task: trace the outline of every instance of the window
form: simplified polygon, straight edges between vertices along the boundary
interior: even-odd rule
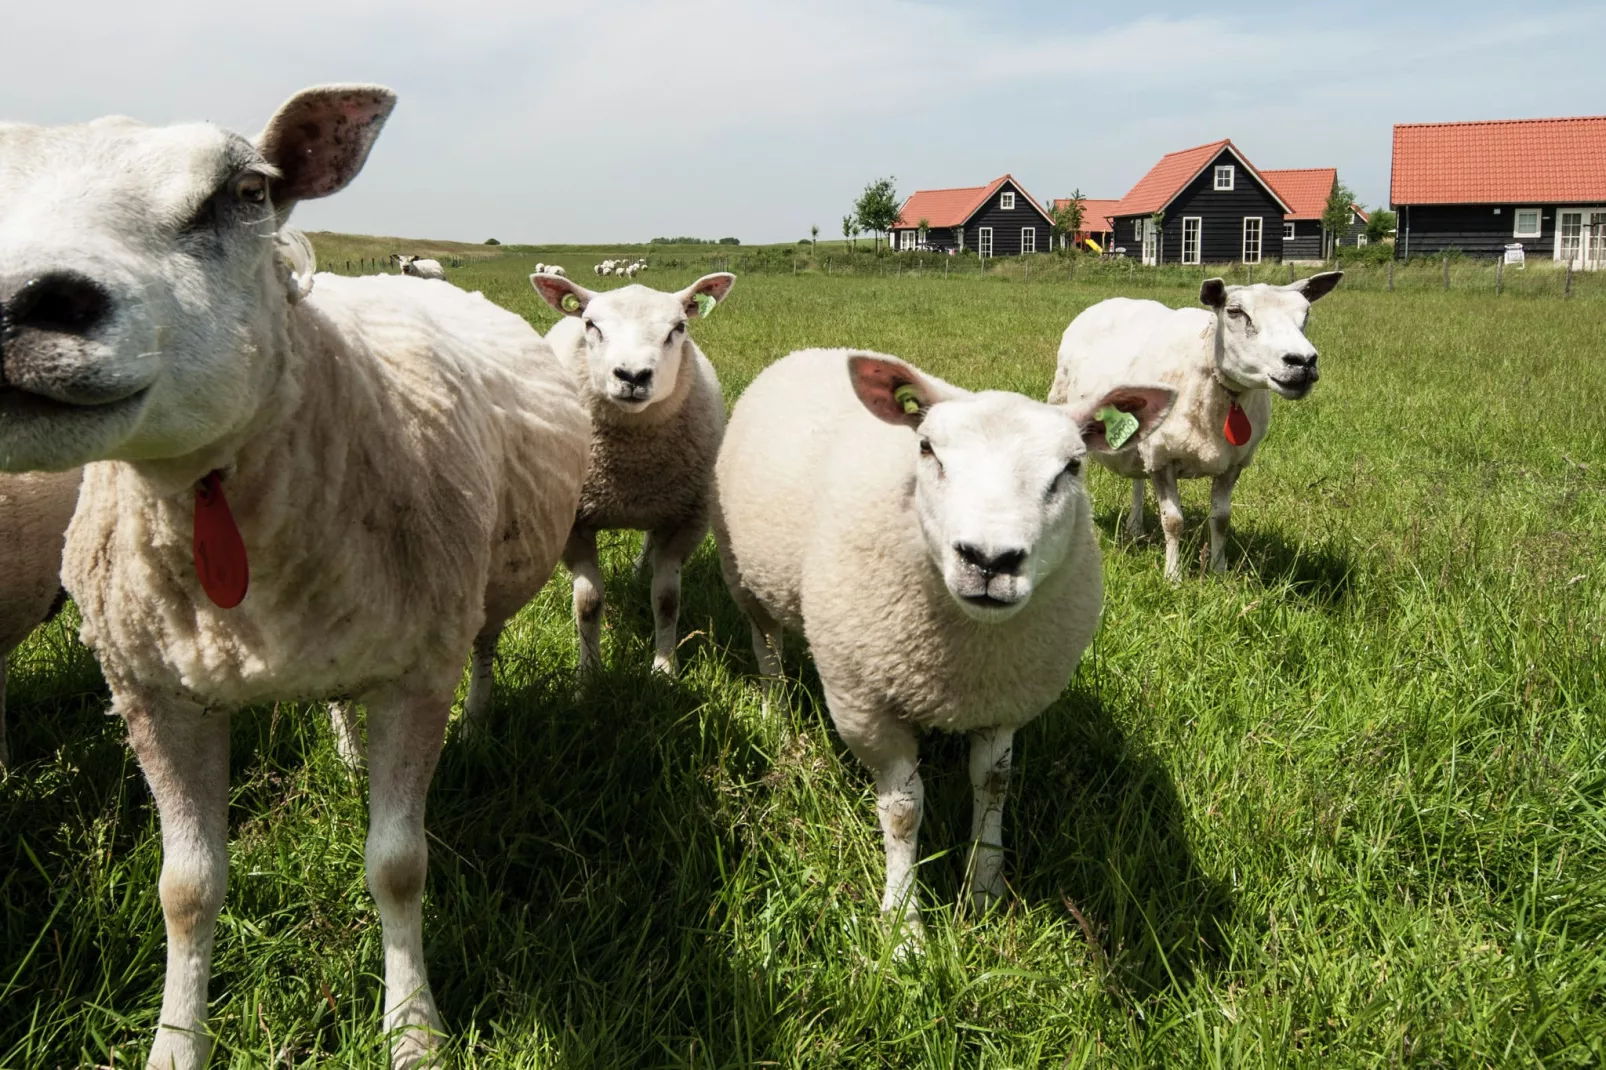
[[[1261,262],[1262,217],[1246,217],[1243,221],[1243,234],[1242,261],[1247,264],[1253,264]]]
[[[1296,239],[1296,224],[1292,222],[1284,222],[1284,241],[1290,241]]]
[[[993,253],[993,230],[989,227],[980,227],[977,232],[978,242],[978,253],[983,258],[991,257]]]
[[[1201,249],[1202,217],[1183,217],[1182,224],[1182,264],[1201,264]]]
[[[1000,208],[1003,210],[1013,210],[1015,207],[1015,196],[1014,192],[1005,192],[1001,195],[1000,202]]]
[[[1217,165],[1214,170],[1214,190],[1221,191],[1230,191],[1234,190],[1235,168],[1231,165]]]
[[[906,251],[913,250],[916,244],[917,236],[917,232],[912,230],[906,230],[901,232],[901,248]]]
[[[1537,238],[1541,236],[1541,210],[1537,208],[1519,208],[1514,212],[1515,223],[1513,236],[1520,238]]]
[[[1356,236],[1356,243],[1357,247],[1365,247],[1368,243],[1368,237],[1365,233],[1361,233]]]
[[[1026,227],[1021,229],[1020,236],[1021,254],[1036,253],[1035,236],[1035,227]]]
[[[1354,211],[1350,211],[1348,214],[1348,225],[1353,226],[1357,223],[1357,218]]]
[[[1134,240],[1141,240],[1144,232],[1144,219],[1134,219],[1134,225],[1133,236]]]

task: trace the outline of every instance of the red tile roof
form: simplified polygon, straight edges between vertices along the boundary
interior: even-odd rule
[[[1115,217],[1151,214],[1164,208],[1225,149],[1230,149],[1244,169],[1269,189],[1279,201],[1283,199],[1237,149],[1228,138],[1222,140],[1167,154],[1124,196],[1110,214]]]
[[[1285,221],[1320,219],[1337,180],[1337,168],[1262,170],[1260,174],[1293,210],[1285,216]]]
[[[1450,204],[1606,202],[1606,116],[1395,125],[1390,199],[1393,204]]]
[[[1094,233],[1112,230],[1113,225],[1110,221],[1111,210],[1120,202],[1115,199],[1096,199],[1084,198],[1081,202],[1083,211],[1082,226],[1082,233]],[[1055,199],[1053,204],[1056,211],[1070,204],[1070,198]]]
[[[899,218],[893,229],[917,227],[922,219],[932,228],[962,226],[1006,182],[1011,183],[1023,199],[1028,202],[1041,213],[1041,207],[1010,174],[1005,174],[984,186],[916,191],[904,204]]]

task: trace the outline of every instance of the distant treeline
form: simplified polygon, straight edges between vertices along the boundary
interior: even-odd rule
[[[649,240],[649,244],[675,245],[695,245],[699,244],[716,245],[740,245],[739,239],[734,237],[723,237],[716,240],[684,236],[677,237],[655,237]]]

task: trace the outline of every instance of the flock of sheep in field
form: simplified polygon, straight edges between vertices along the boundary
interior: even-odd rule
[[[521,317],[447,283],[437,262],[399,257],[407,277],[313,275],[310,245],[285,224],[298,201],[336,194],[356,177],[396,100],[383,86],[339,85],[307,89],[285,102],[254,141],[206,123],[150,128],[126,119],[52,128],[0,124],[0,496],[0,654],[9,653],[70,591],[161,816],[167,973],[150,1066],[193,1070],[209,1056],[208,988],[215,926],[226,885],[229,709],[328,698],[341,754],[370,778],[367,878],[384,928],[384,1023],[398,1068],[429,1060],[442,1035],[423,955],[424,803],[465,661],[472,667],[460,731],[483,731],[498,634],[564,562],[570,574],[581,673],[599,663],[603,596],[596,535],[612,528],[644,531],[655,621],[654,670],[675,674],[681,569],[712,527],[728,587],[746,616],[765,689],[781,673],[784,632],[806,636],[836,729],[873,776],[887,863],[881,913],[908,950],[921,944],[914,871],[923,798],[916,733],[926,727],[969,734],[975,814],[967,893],[981,906],[1003,894],[1001,827],[1014,733],[1060,697],[1098,625],[1102,598],[1100,553],[1083,472],[1090,460],[1134,480],[1133,529],[1141,530],[1144,480],[1156,486],[1169,576],[1180,579],[1178,479],[1211,478],[1210,561],[1223,569],[1232,487],[1268,432],[1271,393],[1301,399],[1317,381],[1317,353],[1303,333],[1310,306],[1341,280],[1332,272],[1284,286],[1204,284],[1199,309],[1120,299],[1093,306],[1066,328],[1050,398],[957,388],[894,356],[845,348],[796,351],[766,368],[726,413],[716,370],[688,332],[731,294],[733,275],[712,273],[671,294],[636,285],[594,293],[543,264],[530,283],[562,317],[544,339]],[[596,273],[634,276],[644,263],[610,262]]]

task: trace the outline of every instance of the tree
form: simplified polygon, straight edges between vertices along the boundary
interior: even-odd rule
[[[817,253],[817,241],[819,230],[818,225],[811,225],[811,252]]]
[[[921,217],[917,223],[917,232],[918,236],[917,241],[923,246],[926,242],[930,224],[929,219],[925,217]]]
[[[860,226],[876,235],[878,249],[880,236],[888,232],[897,222],[901,211],[894,185],[895,177],[885,177],[868,184],[855,204],[855,216]]]
[[[842,217],[842,232],[845,240],[849,240],[853,243],[851,247],[856,252],[856,235],[859,229],[854,216],[851,214]]]
[[[1324,240],[1328,244],[1323,254],[1324,260],[1336,247],[1338,237],[1347,230],[1350,224],[1350,215],[1355,199],[1353,192],[1336,179],[1333,188],[1321,215],[1320,221],[1324,232]]]
[[[1366,228],[1366,233],[1369,243],[1376,244],[1383,242],[1396,229],[1397,223],[1396,214],[1380,206],[1372,211],[1368,220]]]
[[[1060,244],[1065,244],[1064,239],[1068,236],[1072,241],[1081,232],[1084,212],[1083,205],[1084,196],[1077,187],[1072,193],[1069,199],[1050,206],[1050,215],[1053,221],[1052,234],[1061,240]]]

